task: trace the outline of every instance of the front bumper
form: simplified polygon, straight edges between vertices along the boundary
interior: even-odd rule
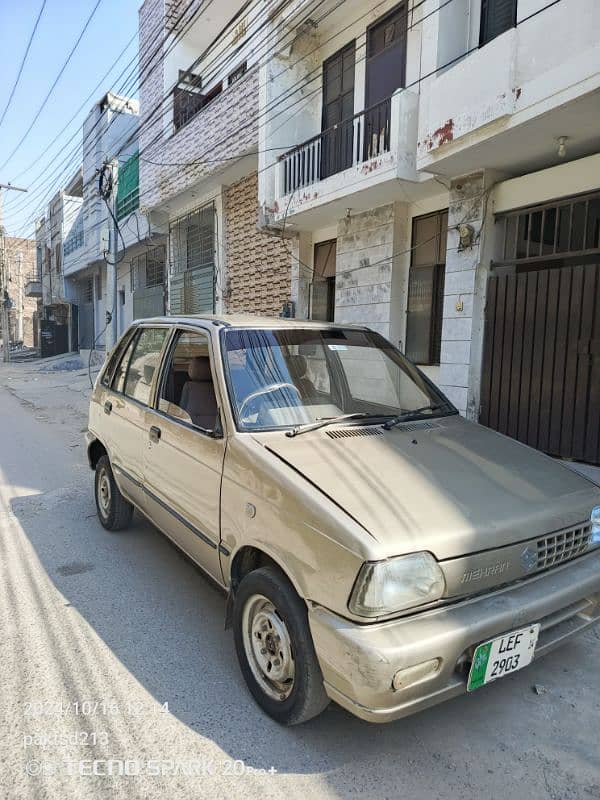
[[[309,622],[326,689],[329,697],[354,714],[368,721],[385,722],[406,716],[466,692],[468,672],[475,645],[536,621],[542,624],[534,658],[542,656],[575,634],[600,620],[600,549],[536,577],[501,590],[416,615],[382,623],[357,625],[319,606],[309,607]],[[440,667],[433,675],[397,691],[392,688],[392,679],[396,672],[438,658]]]

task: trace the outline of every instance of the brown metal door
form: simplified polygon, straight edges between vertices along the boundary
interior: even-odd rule
[[[488,282],[482,376],[480,419],[481,423],[552,455],[600,465],[600,264],[595,264],[491,276]]]

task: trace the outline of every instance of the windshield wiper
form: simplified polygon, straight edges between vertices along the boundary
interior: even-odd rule
[[[433,412],[442,410],[445,408],[452,408],[448,402],[443,402],[443,403],[425,406],[400,414],[385,422],[382,427],[388,430],[401,423],[420,418],[423,413],[428,411]]]
[[[290,430],[286,431],[286,436],[293,437],[306,432],[319,429],[328,425],[350,420],[369,418],[379,418],[383,415],[377,414],[371,414],[364,412],[355,412],[334,417],[322,418],[317,420],[313,423],[308,423],[303,425],[297,426]]]

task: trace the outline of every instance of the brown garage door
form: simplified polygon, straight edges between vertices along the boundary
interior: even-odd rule
[[[490,427],[550,454],[600,465],[600,264],[583,265],[491,276],[488,283],[482,377],[480,421]]]

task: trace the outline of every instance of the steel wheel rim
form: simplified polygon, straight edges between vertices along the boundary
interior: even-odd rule
[[[250,597],[244,606],[242,625],[242,637],[245,654],[254,677],[261,688],[269,697],[279,701],[287,699],[293,690],[294,684],[295,666],[290,636],[286,625],[274,605],[268,598],[258,594]]]
[[[103,517],[108,517],[111,505],[111,487],[109,475],[106,469],[102,468],[99,473],[97,495],[100,511]]]

